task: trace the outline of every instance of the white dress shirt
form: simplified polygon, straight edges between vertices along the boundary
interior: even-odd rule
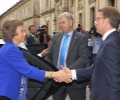
[[[0,39],[0,44],[5,44],[5,43],[3,39]]]
[[[108,36],[113,32],[117,30],[113,28],[113,29],[110,30],[103,35],[102,40],[105,41]],[[77,77],[76,70],[71,70],[72,76],[72,80],[77,80]]]
[[[103,35],[102,40],[105,41],[105,40],[112,32],[116,31],[116,29],[112,29],[110,30]]]
[[[41,53],[40,54],[36,54],[38,55],[36,56],[43,57]]]

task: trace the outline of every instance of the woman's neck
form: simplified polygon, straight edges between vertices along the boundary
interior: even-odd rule
[[[15,45],[18,46],[20,43],[18,40],[14,39],[12,40]]]

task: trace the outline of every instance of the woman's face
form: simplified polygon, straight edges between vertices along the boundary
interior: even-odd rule
[[[17,35],[15,36],[16,40],[20,43],[24,41],[25,41],[26,37],[26,33],[24,27],[24,25],[21,25],[17,27],[16,32]]]

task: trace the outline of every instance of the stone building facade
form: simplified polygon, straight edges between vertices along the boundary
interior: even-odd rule
[[[116,7],[120,12],[120,0],[55,0],[56,4],[55,3],[56,7],[56,16],[60,15],[58,14],[64,12],[64,11],[68,11],[68,12],[72,13],[72,14],[74,18],[74,26],[75,28],[78,24],[79,22],[83,27],[84,29],[88,31],[93,25],[95,18],[97,15],[99,9],[106,6],[112,6]]]
[[[98,12],[98,8],[99,9],[106,6],[115,6],[120,12],[120,0],[22,0],[19,2],[2,15],[1,14],[0,21],[0,26],[5,20],[10,19],[19,19],[24,21],[25,23],[26,28],[30,25],[34,24],[35,25],[37,26],[48,25],[49,29],[49,34],[53,35],[53,32],[55,32],[59,31],[57,23],[58,18],[59,14],[64,12],[68,12],[72,13],[72,14],[74,18],[74,27],[76,27],[79,22],[83,27],[84,29],[88,31],[92,26],[94,22],[96,16]]]
[[[9,11],[7,11],[0,16],[0,27],[6,20],[11,19],[16,19],[24,21],[25,26],[26,28],[30,25],[35,24],[37,26],[41,25],[40,24],[40,19],[39,21],[40,17],[40,11],[39,13],[40,9],[40,1],[38,0],[20,0],[19,2],[9,9],[7,10]]]

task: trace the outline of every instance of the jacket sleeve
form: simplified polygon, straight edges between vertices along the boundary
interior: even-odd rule
[[[109,75],[113,77],[115,76],[120,77],[120,45],[119,41],[115,42],[110,42],[105,46],[104,55],[104,60],[107,62],[105,62],[107,70],[109,71]],[[115,77],[114,79],[116,79]]]
[[[22,75],[27,77],[33,79],[40,81],[44,81],[45,77],[45,71],[40,70],[28,64],[28,62],[24,59],[23,54],[20,50],[19,52],[19,49],[15,49],[14,48],[10,49],[7,53],[7,64],[9,64],[9,68],[10,67],[14,70],[20,74],[22,74]]]
[[[81,68],[76,70],[77,80],[80,81],[91,79],[94,68],[93,65],[91,67],[85,68]]]

